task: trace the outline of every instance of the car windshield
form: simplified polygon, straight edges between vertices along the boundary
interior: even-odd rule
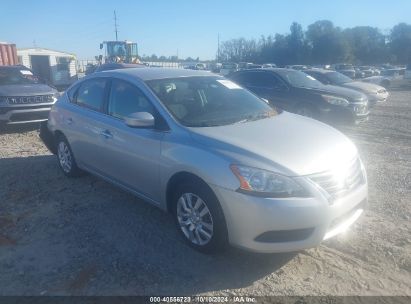
[[[31,71],[26,69],[10,68],[5,68],[1,69],[0,67],[0,85],[11,85],[32,84],[36,84],[41,83],[40,79],[36,76],[35,77]]]
[[[280,76],[292,86],[296,87],[309,88],[320,88],[324,86],[324,85],[313,77],[305,73],[295,70],[284,70],[280,71],[279,69],[278,73]]]
[[[325,75],[328,80],[333,84],[342,84],[350,82],[352,82],[352,79],[345,75],[341,73],[337,72],[327,72]]]
[[[175,118],[182,124],[189,127],[204,127],[219,126],[262,119],[277,115],[277,111],[264,101],[229,80],[219,77],[205,76],[207,77],[185,77],[170,79],[150,80],[146,82]]]

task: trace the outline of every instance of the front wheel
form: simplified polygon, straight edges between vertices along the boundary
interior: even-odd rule
[[[220,251],[224,249],[228,243],[227,238],[227,231],[224,216],[219,203],[213,192],[205,185],[201,183],[185,183],[179,186],[174,196],[174,215],[177,228],[180,234],[189,245],[200,252],[208,253],[212,253]]]
[[[56,148],[57,146],[57,153],[58,162],[59,166],[65,175],[69,177],[76,177],[82,175],[82,172],[77,166],[74,156],[67,140],[63,135],[59,135],[57,139]]]

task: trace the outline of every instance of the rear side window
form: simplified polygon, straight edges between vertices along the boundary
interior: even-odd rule
[[[107,80],[100,78],[91,79],[84,82],[80,85],[77,92],[76,91],[75,101],[78,105],[97,111],[102,111],[103,107],[106,86]]]
[[[235,77],[233,77],[233,80],[241,84],[242,85],[249,87],[262,88],[273,88],[279,85],[280,81],[275,77],[274,76],[264,72],[249,72],[247,73],[243,73]]]

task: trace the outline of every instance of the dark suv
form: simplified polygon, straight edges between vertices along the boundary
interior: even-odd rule
[[[291,69],[286,69],[276,68],[274,69],[261,69],[240,71],[233,74],[229,77],[234,81],[253,92],[261,98],[268,100],[273,105],[287,111],[317,119],[325,122],[334,123],[348,123],[352,122],[356,123],[367,119],[369,113],[367,96],[362,93],[350,89],[329,85],[325,85],[305,73]]]
[[[56,89],[51,87],[35,76],[31,70],[23,66],[0,66],[0,124],[14,124],[38,122],[47,120],[50,109],[57,99],[58,93]]]

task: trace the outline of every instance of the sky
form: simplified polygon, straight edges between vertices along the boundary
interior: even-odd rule
[[[0,41],[15,43],[20,48],[37,46],[76,54],[78,59],[91,59],[100,54],[99,44],[106,40],[115,40],[113,11],[116,10],[118,21],[119,40],[130,40],[138,43],[139,55],[159,55],[172,56],[178,54],[179,58],[198,57],[203,60],[214,59],[217,51],[218,34],[221,41],[240,37],[257,39],[262,35],[266,36],[277,33],[286,34],[292,22],[299,22],[305,30],[308,25],[318,20],[329,19],[338,27],[370,26],[378,27],[386,34],[395,25],[401,22],[411,23],[411,0],[313,0],[309,1],[301,0],[154,0],[91,1],[83,0],[58,1],[45,0],[0,0]]]

